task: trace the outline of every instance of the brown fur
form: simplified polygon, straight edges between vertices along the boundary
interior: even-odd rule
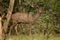
[[[17,24],[18,22],[22,23],[26,23],[33,24],[36,19],[40,16],[43,11],[42,9],[37,9],[37,13],[36,14],[28,13],[21,13],[19,12],[12,14],[12,19],[13,25]],[[12,28],[13,27],[10,27],[10,32]],[[31,29],[31,24],[29,28]],[[17,27],[14,28],[17,29]]]

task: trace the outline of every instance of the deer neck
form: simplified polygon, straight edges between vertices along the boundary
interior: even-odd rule
[[[34,16],[33,20],[36,20],[39,16],[41,14],[38,13],[34,14],[33,18]]]
[[[34,14],[34,18],[33,19],[35,20],[41,15],[42,11],[40,8],[39,11],[38,9],[36,14]]]

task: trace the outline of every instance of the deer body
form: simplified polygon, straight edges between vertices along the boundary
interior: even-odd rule
[[[17,12],[19,13],[12,14],[12,19],[13,23],[18,22],[16,23],[20,22],[29,23],[33,22],[33,17],[32,16],[34,15],[25,13],[21,13]]]
[[[12,17],[11,17],[12,18],[13,25],[17,24],[18,23],[20,22],[20,23],[28,23],[28,24],[33,24],[34,22],[41,15],[42,11],[41,9],[40,10],[38,10],[38,12],[35,14],[30,13],[28,14],[28,13],[20,13],[20,12],[17,12],[17,13],[12,14]],[[13,26],[10,27],[10,33]],[[32,26],[29,27],[29,30],[31,30],[31,28]],[[17,29],[17,26],[14,28]],[[17,32],[17,31],[16,31]],[[31,31],[30,32],[31,32]]]

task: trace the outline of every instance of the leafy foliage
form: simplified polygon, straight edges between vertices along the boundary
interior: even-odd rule
[[[50,31],[50,30],[56,30],[55,28],[59,29],[57,31],[59,31],[60,32],[59,30],[60,30],[60,0],[17,0],[15,1],[14,9],[13,12],[18,12],[19,11],[19,12],[32,12],[32,13],[35,13],[35,6],[39,5],[39,8],[41,8],[42,7],[44,9],[45,12],[39,17],[39,19],[37,19],[37,22],[36,25],[34,25],[36,27],[36,29],[42,30],[43,29],[44,30]],[[4,1],[0,0],[0,2],[2,2],[3,3],[3,10],[4,10],[4,12],[7,12],[7,9],[9,5],[9,0],[3,0]],[[47,27],[48,24],[48,27]],[[38,4],[36,5],[36,4]],[[38,23],[40,23],[38,24]],[[36,26],[37,25],[37,26]]]

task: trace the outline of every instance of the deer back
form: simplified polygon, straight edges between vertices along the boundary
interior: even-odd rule
[[[12,19],[13,23],[20,22],[25,22],[29,23],[33,21],[33,19],[32,14],[25,13],[21,13],[17,12],[19,13],[12,14]]]

